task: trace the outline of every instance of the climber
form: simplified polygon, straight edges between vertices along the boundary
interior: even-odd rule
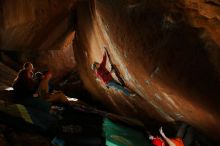
[[[135,96],[136,94],[130,92],[127,88],[122,86],[121,84],[114,80],[111,74],[113,71],[114,73],[114,68],[111,68],[111,69],[110,73],[106,68],[106,64],[108,52],[106,50],[103,56],[102,62],[99,64],[98,62],[94,62],[91,67],[92,67],[92,70],[95,71],[97,77],[104,83],[107,88],[111,87],[116,89],[117,90],[121,91],[127,96]]]
[[[193,128],[187,125],[188,124],[183,123],[180,127],[177,133],[176,138],[168,138],[163,131],[162,126],[159,130],[160,134],[161,134],[162,138],[161,138],[157,136],[155,137],[150,134],[149,133],[149,138],[154,146],[190,146],[192,143],[194,134],[192,129]]]

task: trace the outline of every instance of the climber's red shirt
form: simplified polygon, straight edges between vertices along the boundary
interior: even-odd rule
[[[152,140],[152,144],[155,146],[170,146],[164,142],[161,138],[157,137]],[[176,146],[184,146],[183,142],[181,138],[174,138],[170,139]]]
[[[106,84],[109,83],[112,79],[113,81],[113,78],[111,74],[106,68],[105,65],[106,67],[106,56],[107,58],[106,53],[103,57],[103,59],[99,67],[96,72],[96,76],[100,79]]]
[[[152,144],[155,146],[165,146],[165,145],[164,141],[160,138],[159,137],[155,137],[152,141]]]

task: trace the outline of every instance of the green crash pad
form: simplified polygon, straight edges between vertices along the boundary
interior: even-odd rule
[[[120,124],[115,123],[112,121],[106,118],[105,117],[103,124],[103,130],[105,135],[106,141],[106,146],[153,146],[149,143],[148,143],[147,139],[142,132]]]

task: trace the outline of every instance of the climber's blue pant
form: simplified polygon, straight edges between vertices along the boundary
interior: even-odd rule
[[[130,96],[131,95],[130,91],[129,91],[117,82],[114,80],[112,80],[106,84],[108,88],[109,87],[110,87],[114,88],[119,91],[123,92],[126,96]]]

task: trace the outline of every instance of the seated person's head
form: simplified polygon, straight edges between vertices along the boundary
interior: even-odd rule
[[[100,64],[98,62],[94,62],[91,67],[93,71],[95,71],[99,68]]]
[[[30,71],[33,71],[34,67],[33,69],[33,64],[29,62],[26,62],[25,64],[24,62],[23,69]]]

